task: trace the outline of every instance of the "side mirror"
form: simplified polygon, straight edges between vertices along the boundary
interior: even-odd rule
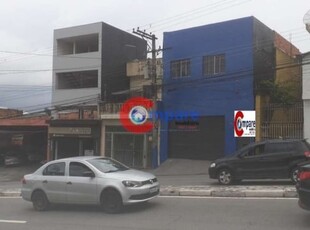
[[[91,171],[86,171],[83,173],[83,177],[89,177],[94,178],[95,176],[95,174]]]

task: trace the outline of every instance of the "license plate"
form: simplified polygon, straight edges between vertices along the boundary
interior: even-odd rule
[[[155,187],[150,188],[150,193],[153,193],[158,191],[158,187],[157,186]]]

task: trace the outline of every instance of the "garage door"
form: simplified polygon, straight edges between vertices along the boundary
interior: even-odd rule
[[[224,156],[224,150],[225,121],[224,116],[206,116],[204,117],[200,117],[198,121],[171,121],[169,124],[169,138],[168,140],[169,150],[168,154],[170,158],[199,159],[204,160],[213,160]]]

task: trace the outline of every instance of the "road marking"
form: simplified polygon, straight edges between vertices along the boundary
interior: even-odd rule
[[[240,199],[257,200],[298,200],[298,198],[290,197],[255,197],[218,197],[208,196],[210,197],[204,196],[159,196],[159,198],[171,198],[188,199],[238,199],[236,200]]]
[[[13,220],[0,220],[0,223],[10,223],[23,224],[27,223],[27,221]]]

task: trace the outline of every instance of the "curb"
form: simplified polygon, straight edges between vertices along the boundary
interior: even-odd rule
[[[165,186],[167,187],[162,186],[160,192],[160,196],[190,196],[213,197],[251,197],[256,198],[254,197],[277,198],[297,198],[298,196],[297,192],[294,186],[246,186],[248,187],[242,186],[229,186],[225,187],[219,186],[184,186],[180,187],[176,186]]]
[[[0,197],[20,197],[21,195],[20,189],[8,189],[10,190],[1,189],[0,192]]]
[[[186,196],[209,197],[247,197],[260,198],[258,197],[267,198],[297,198],[298,196],[297,192],[294,186],[224,186],[165,186],[161,186],[160,191],[160,196]],[[20,197],[21,193],[20,189],[0,189],[0,197]]]

